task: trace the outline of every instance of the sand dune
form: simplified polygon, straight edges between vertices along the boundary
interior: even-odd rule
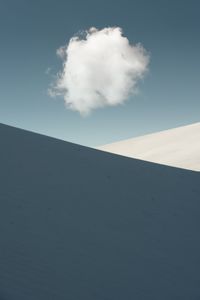
[[[191,125],[180,127],[164,131],[135,138],[117,142],[100,147],[98,149],[125,156],[140,159],[157,163],[191,170],[200,171],[200,123],[196,123]]]
[[[200,253],[200,215],[200,173],[160,165],[123,157],[73,144],[0,124],[0,292],[0,300],[77,300],[81,299],[92,300],[120,300],[124,299],[149,300],[177,300],[200,299],[199,271]]]

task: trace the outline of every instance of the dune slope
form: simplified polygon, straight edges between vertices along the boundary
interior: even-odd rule
[[[151,134],[139,137],[117,142],[98,147],[99,150],[107,151],[113,153],[125,156],[153,162],[157,163],[196,171],[200,171],[200,123],[196,123],[194,124],[180,127]]]
[[[198,172],[187,171],[110,154],[0,124],[0,293],[0,300],[64,300],[68,299],[73,300],[120,300],[124,299],[151,300],[200,299],[199,273],[200,251],[200,237],[199,233],[200,223],[200,177]]]

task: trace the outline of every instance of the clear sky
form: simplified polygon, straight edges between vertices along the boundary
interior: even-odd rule
[[[91,146],[95,146],[152,132],[200,121],[200,20],[199,16],[200,6],[200,1],[196,0],[119,0],[115,1],[67,0],[1,0],[0,7],[0,122],[52,136],[80,144]],[[62,98],[50,98],[47,91],[54,75],[61,69],[62,62],[56,55],[56,50],[61,46],[67,43],[71,37],[79,31],[87,29],[94,26],[99,29],[110,26],[119,26],[131,43],[140,42],[150,54],[149,72],[139,84],[139,92],[136,96],[132,96],[125,104],[113,107],[107,107],[93,111],[89,116],[83,117],[77,112],[66,109]]]

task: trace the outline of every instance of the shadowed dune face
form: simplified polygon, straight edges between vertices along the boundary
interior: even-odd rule
[[[200,211],[200,177],[198,173],[122,157],[69,143],[3,125],[0,125],[0,251],[0,298],[12,300],[80,299],[95,300],[105,299],[109,300],[134,299],[141,300],[196,299],[200,298],[199,272],[198,267],[200,259],[200,239],[199,235],[200,221],[199,215]]]
[[[200,171],[200,123],[196,123],[189,125],[180,127],[151,134],[110,144],[98,148],[98,149],[125,156],[161,164],[192,170],[196,171]]]

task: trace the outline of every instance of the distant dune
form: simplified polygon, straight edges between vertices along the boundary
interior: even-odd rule
[[[7,300],[170,300],[200,300],[199,268],[200,258],[200,173],[127,158],[77,145],[0,124],[0,300]]]
[[[200,123],[196,123],[191,125],[180,127],[151,134],[110,144],[98,148],[97,149],[125,156],[153,162],[161,164],[193,170],[200,171]]]

